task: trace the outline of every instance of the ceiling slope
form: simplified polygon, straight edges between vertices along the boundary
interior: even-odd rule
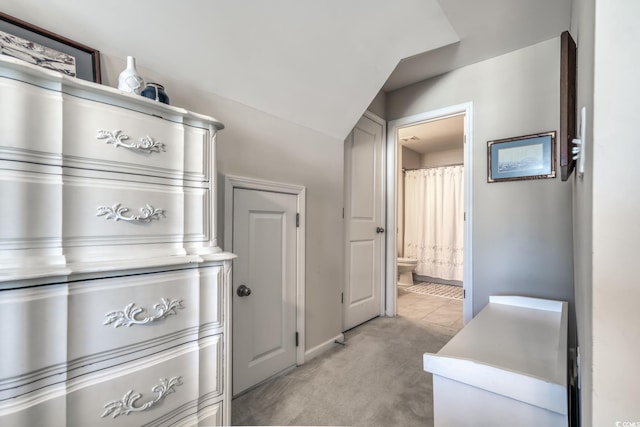
[[[446,72],[560,36],[561,32],[570,29],[571,9],[571,0],[439,0],[442,9],[460,38],[460,42],[414,56],[401,61],[383,87],[384,91],[391,91]]]
[[[571,0],[325,0],[191,0],[180,2],[169,0],[113,0],[100,2],[81,0],[4,0],[2,6],[4,12],[117,57],[135,56],[140,66],[181,81],[204,94],[213,93],[331,136],[343,139],[381,88],[390,91],[480,61],[556,37],[570,25]]]
[[[213,93],[343,140],[402,58],[413,56],[457,42],[459,38],[436,0],[324,0],[193,0],[182,2],[163,0],[114,0],[99,2],[80,0],[19,0],[3,5],[3,11],[19,18],[118,57],[135,56],[139,64],[197,87],[200,91]]]

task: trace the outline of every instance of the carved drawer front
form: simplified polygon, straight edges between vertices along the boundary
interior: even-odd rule
[[[4,112],[0,116],[0,158],[45,163],[60,163],[62,148],[62,97],[60,93],[43,89],[39,87],[15,80],[0,77],[0,111]]]
[[[208,179],[209,130],[187,126],[154,116],[102,103],[64,95],[64,121],[63,130],[65,165],[102,170],[157,176],[200,181]]]
[[[10,405],[5,402],[0,402],[0,426],[5,427],[64,427],[67,425],[66,402],[66,397],[63,393],[63,385],[60,387],[56,397],[51,398],[35,405],[22,410],[14,405]]]
[[[215,427],[223,425],[222,413],[223,409],[223,404],[224,403],[220,402],[213,405],[211,405],[199,411],[199,417],[198,422],[189,423],[181,424],[181,426],[195,425],[205,427]]]
[[[224,307],[226,303],[224,299],[224,287],[229,285],[225,275],[225,268],[221,265],[214,265],[216,266],[204,267],[198,270],[200,278],[200,313],[201,335],[208,335],[211,329],[222,327],[225,321],[224,316]]]
[[[65,263],[59,249],[62,245],[61,225],[62,221],[62,178],[59,172],[60,167],[49,167],[19,162],[0,162],[0,267],[8,269],[27,267],[34,262],[39,267],[48,265]],[[19,166],[27,167],[35,171],[2,169]],[[57,173],[37,173],[42,170]]]
[[[70,392],[67,398],[67,427],[135,426],[169,426],[196,413],[200,396],[209,396],[222,393],[221,374],[222,352],[222,336],[213,336],[202,340],[177,347],[173,349],[80,379],[68,382],[67,388]],[[206,369],[203,364],[206,360],[210,369]]]
[[[162,249],[164,254],[182,255],[184,243],[193,242],[194,247],[209,240],[211,231],[211,209],[210,192],[207,188],[186,187],[95,178],[59,175],[59,168],[16,162],[4,162],[35,170],[3,170],[0,160],[0,193],[3,199],[0,208],[0,267],[14,268],[64,263],[60,248],[81,247],[76,251],[64,249],[69,262],[115,259],[150,258],[153,253],[125,245],[166,244]],[[58,173],[40,173],[55,169]]]
[[[67,356],[66,338],[67,334],[67,293],[65,285],[52,285],[52,286],[3,291],[0,294],[0,342],[2,347],[0,369],[0,405],[14,395],[24,393],[37,388],[63,381]]]
[[[178,271],[109,278],[69,284],[68,331],[68,358],[76,365],[81,365],[88,360],[95,362],[106,361],[119,357],[126,357],[135,352],[141,352],[137,357],[164,349],[172,343],[197,339],[197,328],[200,321],[199,304],[199,274],[197,268]]]
[[[117,245],[129,245],[153,243],[176,243],[179,249],[185,240],[202,241],[208,239],[210,214],[208,189],[186,188],[175,186],[80,177],[64,176],[64,215],[63,238],[65,247],[80,246],[94,246],[100,251],[102,246]],[[118,253],[111,252],[107,256],[117,258],[148,257],[152,255],[139,249],[133,253],[127,253],[127,247],[117,249]],[[68,260],[75,261],[84,256],[91,257],[91,251],[68,251]]]

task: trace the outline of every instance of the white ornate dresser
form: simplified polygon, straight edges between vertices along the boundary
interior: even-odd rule
[[[232,254],[221,252],[216,240],[215,135],[224,125],[211,118],[86,81],[71,78],[0,55],[0,427],[230,425],[230,279]]]

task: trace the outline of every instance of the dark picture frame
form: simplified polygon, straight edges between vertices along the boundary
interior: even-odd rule
[[[567,181],[575,167],[576,162],[573,158],[572,148],[573,148],[572,142],[576,135],[576,94],[577,64],[576,59],[577,51],[576,44],[568,31],[564,31],[561,35],[560,85],[560,120],[559,135],[560,157],[561,181]]]
[[[510,138],[488,141],[487,146],[488,164],[488,174],[487,179],[489,183],[504,181],[526,180],[552,178],[556,177],[556,131],[546,132]]]
[[[11,16],[0,11],[0,31],[1,31],[37,44],[71,56],[75,59],[75,77],[97,83],[101,83],[100,61],[100,55],[98,50],[69,39]]]

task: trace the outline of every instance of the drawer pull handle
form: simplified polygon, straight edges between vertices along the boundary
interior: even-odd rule
[[[105,417],[111,414],[113,419],[121,415],[128,415],[133,412],[141,412],[150,409],[159,402],[167,395],[174,392],[176,386],[182,385],[181,378],[179,375],[168,380],[166,378],[160,379],[160,383],[152,388],[152,391],[157,394],[156,398],[138,407],[134,406],[137,400],[141,398],[142,394],[138,393],[134,393],[134,390],[127,391],[122,399],[110,402],[104,405],[105,410],[101,417]]]
[[[131,303],[126,306],[124,310],[113,311],[106,314],[107,318],[103,324],[104,325],[109,325],[113,323],[115,328],[122,326],[142,325],[155,322],[166,318],[171,315],[177,315],[177,309],[185,309],[182,305],[182,300],[170,300],[166,298],[161,298],[162,303],[156,303],[153,307],[157,314],[153,316],[145,317],[141,319],[136,319],[136,316],[145,311],[145,309],[141,307],[136,307],[135,303]]]
[[[165,209],[157,209],[152,206],[147,204],[139,210],[140,214],[127,217],[123,215],[130,210],[128,208],[123,206],[119,203],[117,203],[111,207],[105,206],[98,207],[96,216],[105,216],[106,220],[113,219],[117,221],[121,220],[125,221],[139,223],[146,223],[154,220],[159,220],[161,216],[165,216]]]
[[[166,152],[166,147],[164,143],[156,141],[150,136],[141,137],[139,142],[131,143],[123,142],[131,138],[120,130],[114,130],[113,132],[104,130],[98,130],[96,138],[99,139],[106,139],[106,144],[112,144],[116,147],[123,147],[134,151],[138,151],[148,153],[164,151]]]

